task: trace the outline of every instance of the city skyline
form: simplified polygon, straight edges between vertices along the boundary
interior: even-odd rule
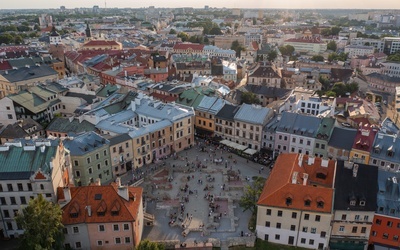
[[[64,6],[68,9],[83,7],[81,8],[90,8],[97,4],[101,8],[107,7],[108,8],[140,8],[152,6],[160,8],[164,7],[169,8],[187,7],[202,8],[207,5],[210,7],[224,8],[244,8],[248,9],[253,8],[261,8],[266,9],[270,8],[295,9],[400,9],[400,1],[396,0],[387,0],[382,2],[369,0],[356,0],[352,1],[340,0],[333,1],[329,0],[306,0],[300,1],[296,0],[280,1],[273,2],[252,0],[244,1],[233,0],[235,1],[222,0],[217,2],[213,1],[194,1],[172,0],[167,2],[159,0],[153,0],[142,2],[139,4],[129,0],[86,0],[81,2],[66,0],[60,0],[55,2],[46,0],[38,0],[34,1],[22,0],[16,1],[2,1],[0,4],[1,9],[56,9]]]

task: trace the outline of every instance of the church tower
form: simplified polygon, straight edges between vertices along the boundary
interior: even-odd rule
[[[89,24],[87,21],[87,26],[85,31],[86,33],[86,40],[90,40],[92,37],[91,30],[89,26]]]

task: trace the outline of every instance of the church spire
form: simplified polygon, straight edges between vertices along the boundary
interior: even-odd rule
[[[87,26],[85,31],[86,33],[86,38],[89,39],[91,38],[91,30],[89,26],[89,24],[87,21]]]

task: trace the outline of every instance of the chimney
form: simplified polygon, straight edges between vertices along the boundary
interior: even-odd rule
[[[91,206],[86,206],[86,208],[88,212],[88,216],[91,217],[92,215]]]
[[[316,159],[312,156],[309,156],[308,161],[308,165],[313,165],[315,160]]]
[[[117,177],[116,180],[117,187],[121,187],[122,185],[121,186],[121,181],[120,177]]]
[[[136,111],[136,105],[135,101],[131,101],[131,107],[132,111]]]
[[[43,145],[40,147],[41,153],[44,153],[46,147],[47,146]]]
[[[64,198],[67,203],[71,200],[71,194],[70,189],[69,187],[65,187],[63,188]]]
[[[297,180],[298,172],[293,172],[292,179],[292,184],[296,184],[297,182]]]
[[[309,175],[307,173],[303,173],[303,185],[306,186],[307,185],[308,177]]]
[[[118,195],[128,201],[129,199],[129,194],[128,187],[126,186],[119,186],[118,189]]]
[[[101,182],[100,178],[97,178],[95,183],[97,186],[101,186]]]
[[[354,164],[353,169],[353,177],[357,177],[358,170],[359,166],[358,164]]]

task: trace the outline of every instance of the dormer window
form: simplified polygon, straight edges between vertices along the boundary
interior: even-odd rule
[[[306,206],[310,206],[311,204],[311,200],[308,200],[308,199],[304,201],[304,205]]]
[[[286,205],[288,206],[292,204],[292,198],[291,197],[287,197],[286,200]]]
[[[318,203],[317,201],[317,207],[319,208],[323,208],[324,206],[324,202],[323,201],[319,201]]]
[[[361,206],[365,206],[366,203],[365,200],[361,200],[359,204]]]
[[[351,206],[355,206],[356,204],[356,200],[350,200],[350,204]]]

